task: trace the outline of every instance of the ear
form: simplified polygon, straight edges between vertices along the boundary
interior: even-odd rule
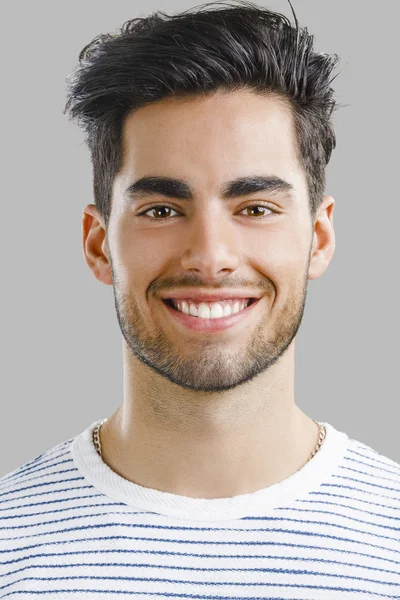
[[[331,261],[335,250],[335,234],[333,224],[333,216],[335,201],[331,196],[325,195],[315,217],[313,235],[312,248],[310,254],[310,260],[308,274],[308,280],[312,280],[318,278],[324,273]]]
[[[82,219],[83,251],[86,262],[94,275],[98,280],[107,285],[113,285],[110,263],[110,257],[108,243],[106,235],[106,228],[102,217],[94,204],[90,204],[85,207]]]

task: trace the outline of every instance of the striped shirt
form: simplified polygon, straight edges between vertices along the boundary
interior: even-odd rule
[[[97,421],[80,434],[54,447],[0,479],[0,598],[35,598],[43,595],[56,600],[78,598],[94,600],[108,598],[224,600],[344,600],[400,598],[400,465],[327,423],[325,441],[317,454],[298,471],[283,481],[252,493],[227,498],[205,499],[182,496],[140,486],[121,477],[104,463],[94,448],[91,435]]]

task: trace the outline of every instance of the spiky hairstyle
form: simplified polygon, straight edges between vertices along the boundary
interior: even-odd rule
[[[210,94],[218,90],[231,91],[249,89],[257,93],[274,94],[288,102],[292,110],[297,144],[297,156],[307,178],[311,214],[314,218],[323,196],[325,185],[325,169],[336,143],[331,117],[336,105],[331,85],[338,56],[318,53],[313,50],[314,37],[304,28],[300,28],[295,14],[295,27],[285,16],[244,0],[233,2],[213,2],[198,6],[178,14],[168,15],[160,11],[125,22],[118,32],[98,35],[80,51],[78,67],[67,77],[67,102],[63,112],[83,128],[86,142],[90,150],[93,168],[93,189],[95,203],[108,226],[111,210],[112,184],[122,165],[123,155],[122,135],[124,120],[136,109],[165,98]]]

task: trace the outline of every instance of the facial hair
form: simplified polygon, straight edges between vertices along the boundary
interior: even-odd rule
[[[163,377],[180,386],[194,391],[211,392],[222,392],[234,388],[254,378],[274,365],[284,354],[294,339],[301,324],[305,310],[308,280],[308,272],[311,256],[310,251],[306,268],[299,278],[293,283],[283,306],[271,323],[271,303],[267,305],[265,297],[260,300],[264,305],[265,314],[250,336],[246,333],[242,347],[232,350],[232,338],[223,341],[199,336],[198,340],[191,339],[190,343],[182,336],[180,343],[178,333],[172,341],[159,319],[152,327],[146,321],[138,303],[137,293],[125,290],[109,256],[113,280],[114,299],[119,326],[128,347],[137,359]],[[263,310],[260,305],[253,310]],[[276,289],[271,283],[269,290]],[[183,344],[182,350],[178,347]],[[161,302],[159,298],[155,301]]]

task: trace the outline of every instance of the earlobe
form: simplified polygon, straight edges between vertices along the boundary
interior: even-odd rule
[[[112,285],[112,276],[109,259],[109,252],[105,229],[103,220],[94,204],[89,204],[84,210],[82,220],[82,233],[83,251],[86,262],[96,279],[107,285]]]
[[[318,278],[325,272],[333,257],[335,249],[335,235],[333,223],[333,215],[335,200],[330,196],[324,196],[324,197],[315,219],[312,246],[308,274],[308,279],[311,280]]]

